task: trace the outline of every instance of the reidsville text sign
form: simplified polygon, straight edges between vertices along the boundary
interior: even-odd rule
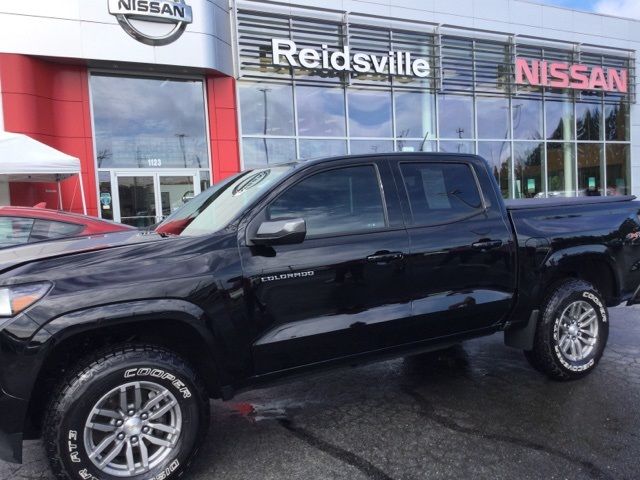
[[[353,54],[348,46],[336,51],[330,51],[327,45],[322,45],[320,49],[308,48],[299,49],[294,41],[286,39],[272,39],[272,46],[273,64],[312,69],[317,69],[363,73],[375,73],[379,74],[422,77],[429,77],[431,70],[428,60],[423,58],[414,58],[410,52],[402,51],[390,51],[385,55],[381,55],[359,52]]]

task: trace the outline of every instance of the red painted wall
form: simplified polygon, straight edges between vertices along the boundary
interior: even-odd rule
[[[237,121],[237,105],[235,79],[231,77],[220,77],[208,76],[206,81],[207,87],[209,123],[213,170],[213,181],[217,182],[240,171],[239,139]]]
[[[88,73],[86,67],[55,63],[23,55],[0,54],[0,86],[2,90],[2,99],[4,126],[6,131],[26,134],[57,149],[80,159],[88,212],[91,215],[97,215],[96,185],[88,87]],[[56,184],[16,183],[9,185],[12,205],[31,205],[44,200],[49,208],[57,208]],[[77,179],[72,178],[62,183],[63,209],[82,212],[81,196]]]

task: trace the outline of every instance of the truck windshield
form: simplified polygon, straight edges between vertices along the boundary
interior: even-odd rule
[[[279,166],[270,168],[250,170],[229,178],[215,185],[198,195],[165,219],[155,229],[157,233],[190,236],[204,235],[215,232],[227,226],[241,211],[269,189],[285,174],[290,170],[292,166]]]

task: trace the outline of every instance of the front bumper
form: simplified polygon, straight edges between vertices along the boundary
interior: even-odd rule
[[[23,423],[27,409],[27,401],[19,399],[8,394],[0,389],[0,460],[16,463],[22,463],[22,457]]]

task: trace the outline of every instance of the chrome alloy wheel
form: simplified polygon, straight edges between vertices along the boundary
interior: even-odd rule
[[[180,407],[174,395],[164,387],[153,382],[141,381],[128,383],[114,388],[101,398],[94,406],[89,415],[84,427],[84,443],[90,460],[100,471],[113,476],[128,477],[145,473],[160,465],[171,453],[179,439],[182,426],[182,416]]]
[[[575,362],[583,361],[591,355],[598,341],[598,319],[596,311],[592,305],[581,299],[570,304],[565,308],[560,317],[558,327],[557,345],[561,353],[568,361]]]

